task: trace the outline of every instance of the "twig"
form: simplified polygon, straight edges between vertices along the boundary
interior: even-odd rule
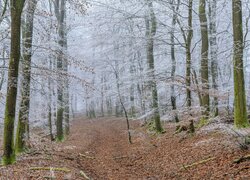
[[[248,155],[240,157],[242,158],[237,159],[236,158],[233,162],[238,164],[245,161],[250,160],[250,154]]]
[[[45,176],[42,178],[52,180],[57,179],[55,177],[51,176]]]
[[[192,167],[195,166],[202,164],[207,163],[207,162],[215,159],[215,157],[211,157],[213,158],[210,158],[196,162],[192,164],[188,165],[184,165],[179,169],[183,170],[183,169],[187,170],[187,169]]]
[[[80,156],[88,159],[95,159],[95,157],[93,157],[83,154],[79,153]]]
[[[82,171],[80,171],[80,175],[86,179],[89,180],[91,179]]]
[[[61,168],[47,167],[31,167],[30,170],[49,170],[56,171],[60,171],[68,173],[70,172],[70,170],[66,168]]]
[[[114,160],[119,159],[123,159],[128,157],[126,156],[120,156],[118,157],[113,157]]]

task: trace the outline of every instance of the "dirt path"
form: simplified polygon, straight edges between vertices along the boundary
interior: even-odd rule
[[[203,134],[199,133],[193,136],[186,135],[185,132],[174,136],[175,124],[166,124],[167,134],[155,136],[147,134],[144,128],[140,127],[137,121],[132,122],[132,129],[133,145],[129,144],[127,139],[126,122],[120,119],[100,119],[90,120],[81,118],[74,121],[71,128],[71,134],[65,142],[61,143],[52,143],[48,140],[38,137],[34,137],[32,151],[25,155],[20,156],[16,164],[11,166],[0,168],[0,179],[37,179],[65,179],[86,179],[81,175],[83,171],[90,179],[115,179],[113,180],[138,179],[212,179],[250,179],[250,161],[246,161],[239,164],[234,164],[233,160],[250,153],[249,151],[242,151],[234,144],[232,140],[217,132],[207,133]],[[66,169],[68,171],[56,171],[55,169],[47,170],[49,169],[31,170],[35,167],[48,168],[50,167]],[[183,168],[183,166],[202,161],[209,159],[208,162],[202,163],[189,168]]]
[[[74,123],[72,128],[74,130],[68,140],[64,144],[64,146],[76,145],[78,149],[78,153],[86,154],[96,159],[83,159],[81,163],[85,172],[92,178],[97,179],[220,179],[241,178],[250,179],[250,161],[234,165],[232,161],[236,158],[249,153],[249,151],[242,151],[223,135],[217,132],[209,134],[198,134],[194,136],[186,136],[185,134],[173,135],[175,130],[175,124],[166,124],[167,133],[159,136],[148,135],[143,128],[140,128],[139,124],[135,122],[132,123],[132,135],[134,143],[130,145],[127,140],[126,123],[120,119],[98,119],[96,120],[79,120]],[[183,169],[182,166],[205,160],[212,159],[206,163],[195,166],[193,168]]]
[[[118,179],[136,178],[136,176],[132,174],[131,168],[133,165],[128,159],[134,156],[133,154],[129,154],[132,147],[129,144],[127,138],[127,134],[125,121],[120,119],[116,120],[112,119],[98,119],[96,120],[90,120],[78,121],[74,123],[72,129],[77,129],[69,138],[65,143],[64,146],[72,146],[77,145],[78,153],[85,154],[91,157],[94,157],[94,159],[85,158],[82,163],[85,170],[92,178],[97,179]],[[132,129],[137,126],[137,123],[133,123]],[[78,138],[80,133],[82,138]]]

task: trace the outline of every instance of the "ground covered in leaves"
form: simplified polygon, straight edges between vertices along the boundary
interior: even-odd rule
[[[250,159],[237,163],[233,162],[237,159],[250,154],[250,150],[243,150],[232,136],[230,136],[217,130],[207,131],[200,131],[193,135],[188,134],[185,132],[175,134],[175,129],[176,125],[173,123],[165,123],[166,133],[161,135],[152,134],[147,132],[145,127],[141,127],[138,121],[132,121],[132,136],[133,144],[129,144],[127,138],[126,123],[123,119],[101,118],[92,120],[79,118],[72,122],[71,135],[62,143],[50,142],[46,136],[37,130],[32,139],[31,146],[31,150],[26,154],[19,156],[16,164],[5,167],[0,167],[0,179],[7,179],[16,180],[25,179],[84,179],[151,179],[245,179],[250,179]]]

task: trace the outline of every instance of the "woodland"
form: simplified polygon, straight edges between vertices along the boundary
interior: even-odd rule
[[[250,2],[246,0],[0,0],[0,179],[7,179],[222,179],[250,179],[250,32]]]

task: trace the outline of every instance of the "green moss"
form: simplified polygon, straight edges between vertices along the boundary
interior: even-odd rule
[[[56,141],[58,142],[62,142],[64,139],[63,124],[63,114],[64,110],[63,108],[59,108],[57,112],[57,134]]]
[[[235,122],[234,126],[236,129],[249,128],[250,126],[248,122],[246,122],[242,123],[244,122],[240,123]]]
[[[8,105],[6,104],[5,116],[4,123],[4,154],[2,160],[2,164],[4,165],[13,164],[15,161],[14,141],[14,117],[10,115],[9,116]]]
[[[27,146],[21,147],[18,148],[16,145],[15,150],[16,155],[18,155],[24,153],[29,152],[29,148]]]
[[[56,142],[63,142],[65,140],[64,137],[65,136],[61,136],[56,138]]]
[[[15,153],[11,153],[13,154],[9,156],[11,157],[3,156],[2,161],[2,165],[7,165],[14,164],[16,161],[16,157]]]
[[[161,127],[162,126],[158,127],[158,130],[157,127],[155,119],[152,119],[152,121],[151,119],[147,125],[147,129],[151,132],[154,132],[158,134],[160,134],[165,133],[165,130]]]
[[[199,122],[196,126],[197,129],[204,127],[204,126],[208,125],[209,122],[207,118],[203,117],[202,117]]]
[[[234,44],[234,55],[233,59],[234,67],[234,124],[235,128],[244,128],[249,127],[249,123],[247,117],[246,98],[245,87],[244,72],[243,57],[244,51],[243,42],[243,38],[242,17],[242,8],[241,1],[237,0],[233,1],[233,17],[232,15],[233,20],[233,24]]]
[[[21,112],[19,112],[18,124],[17,129],[16,138],[15,149],[16,153],[20,153],[25,152],[25,142],[24,138],[26,129],[25,130],[26,123],[23,122],[25,121],[21,119],[25,117],[23,117]]]
[[[156,132],[161,134],[161,133],[165,132],[163,128],[162,127],[160,119],[160,115],[158,114],[154,117],[155,123],[154,122],[155,126]]]

